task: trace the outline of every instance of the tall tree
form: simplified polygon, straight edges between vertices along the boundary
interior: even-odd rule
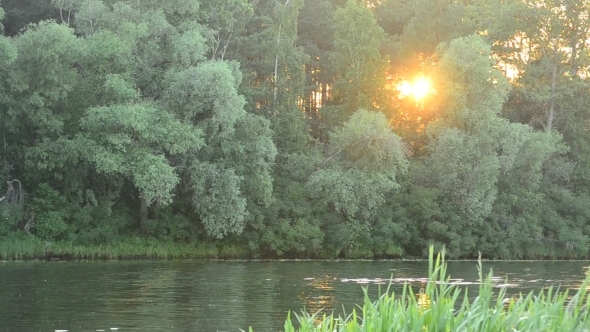
[[[334,38],[335,34],[334,17],[337,7],[329,0],[321,0],[319,1],[306,1],[302,7],[298,24],[298,39],[297,44],[301,46],[310,59],[306,64],[306,73],[305,90],[302,97],[303,109],[311,128],[311,132],[314,137],[325,137],[320,130],[323,120],[320,114],[320,109],[329,104],[334,86],[335,67],[329,56],[334,52]]]
[[[191,0],[178,0],[173,3],[87,0],[74,7],[72,24],[82,37],[78,38],[64,25],[42,23],[39,31],[31,29],[22,36],[23,44],[31,48],[51,42],[51,38],[39,39],[46,30],[54,29],[64,35],[62,43],[51,43],[52,48],[61,47],[61,61],[48,62],[51,68],[22,66],[23,77],[30,77],[28,71],[34,70],[42,79],[37,79],[31,95],[45,98],[39,107],[50,111],[61,106],[63,114],[46,115],[48,120],[33,122],[29,159],[35,163],[30,166],[61,176],[76,169],[76,183],[60,189],[71,194],[85,190],[95,193],[99,200],[121,201],[121,194],[126,192],[135,198],[130,202],[138,211],[140,231],[147,232],[149,212],[172,202],[177,192],[188,193],[192,200],[182,201],[195,211],[201,224],[195,223],[192,228],[203,227],[211,236],[220,238],[230,233],[240,233],[249,217],[248,206],[268,204],[272,195],[272,181],[270,166],[276,153],[268,121],[244,111],[244,98],[237,93],[242,78],[237,64],[221,61],[207,61],[207,31],[199,24],[197,15],[198,2]],[[56,77],[51,85],[42,83],[52,75]],[[24,81],[32,85],[35,80],[31,78]],[[18,105],[26,105],[26,100],[19,100]],[[30,87],[22,83],[23,91]],[[233,206],[233,210],[220,207]],[[30,51],[30,58],[37,53]],[[23,92],[23,98],[31,98]]]
[[[81,45],[74,35],[72,29],[53,23],[43,22],[37,25],[33,25],[24,33],[13,39],[14,47],[20,56],[13,53],[3,67],[4,73],[2,81],[2,90],[7,92],[1,99],[3,114],[2,129],[4,133],[5,150],[18,168],[17,173],[22,174],[26,164],[25,150],[45,140],[57,138],[69,130],[68,121],[76,115],[64,111],[68,109],[68,99],[80,80],[74,65],[81,54]],[[31,172],[31,179],[34,183],[34,176]]]
[[[377,211],[385,202],[388,195],[398,188],[397,178],[407,170],[407,164],[405,148],[399,137],[391,130],[385,116],[379,112],[360,110],[353,114],[345,124],[331,133],[330,140],[324,160],[319,163],[316,170],[310,176],[307,185],[313,197],[340,214],[345,221],[348,235],[340,244],[340,250],[349,250],[353,248],[359,237],[365,237],[376,221]],[[338,225],[327,225],[332,228]],[[337,233],[343,233],[341,228]]]
[[[470,34],[472,30],[464,23],[466,10],[465,1],[445,0],[426,1],[422,0],[415,1],[389,0],[380,3],[375,10],[379,25],[388,33],[380,50],[389,57],[389,65],[387,69],[389,89],[394,90],[395,97],[389,100],[394,110],[389,115],[397,133],[410,144],[413,154],[423,154],[427,139],[425,129],[429,122],[437,118],[437,112],[436,105],[430,101],[437,98],[430,90],[423,99],[417,100],[411,96],[401,95],[397,89],[403,84],[413,83],[420,79],[430,80],[438,61],[436,49],[440,43],[449,42],[453,39]],[[437,90],[435,85],[432,90]]]
[[[210,51],[209,57],[214,60],[234,59],[239,56],[239,47],[234,47],[239,41],[240,37],[243,37],[245,27],[247,23],[251,18],[253,14],[253,10],[252,5],[245,0],[227,0],[225,1],[203,1],[200,5],[198,13],[199,15],[199,21],[207,31],[206,34],[209,40],[208,44]]]
[[[451,249],[455,253],[476,251],[476,236],[472,233],[474,224],[483,223],[492,211],[498,195],[498,182],[503,174],[510,174],[520,154],[535,152],[542,163],[557,149],[549,144],[548,150],[538,150],[528,151],[526,147],[533,148],[527,144],[532,138],[531,128],[525,125],[513,124],[500,117],[502,106],[507,96],[509,84],[499,71],[493,69],[495,61],[489,56],[491,49],[478,35],[456,39],[439,49],[441,56],[438,66],[437,97],[441,103],[437,106],[441,112],[437,121],[430,123],[427,131],[431,137],[424,163],[415,173],[415,180],[423,186],[436,188],[444,197],[442,204],[448,209],[442,223],[445,228],[436,230],[431,236],[445,236]],[[540,168],[535,170],[537,176],[542,173]]]
[[[192,124],[203,131],[205,136],[205,146],[196,154],[186,156],[182,162],[187,166],[185,176],[188,185],[185,189],[192,195],[192,203],[207,231],[212,236],[221,238],[230,233],[241,233],[249,219],[248,204],[268,204],[272,194],[272,179],[270,173],[270,166],[276,154],[276,149],[272,141],[268,121],[258,116],[247,113],[244,109],[245,99],[236,92],[241,79],[238,70],[222,62],[212,62],[178,71],[169,72],[166,89],[163,100],[164,106],[178,115],[181,119]]]
[[[496,2],[476,1],[473,5],[474,17],[478,29],[486,32],[487,38],[495,43],[494,51],[506,73],[518,82],[513,98],[520,106],[508,116],[541,128],[547,131],[558,130],[564,126],[569,113],[576,111],[567,105],[578,91],[587,90],[587,85],[584,78],[587,77],[588,45],[590,38],[589,4],[582,0],[567,1],[561,0],[544,0],[527,4],[517,0],[506,2]],[[494,11],[495,7],[502,9]]]
[[[336,69],[335,98],[342,106],[343,110],[339,116],[341,121],[345,120],[354,111],[360,108],[376,108],[387,106],[387,100],[384,88],[386,62],[380,52],[380,47],[385,35],[383,29],[378,26],[372,11],[363,4],[354,0],[349,0],[344,8],[339,9],[335,15],[335,35],[334,40],[335,50],[331,57]]]

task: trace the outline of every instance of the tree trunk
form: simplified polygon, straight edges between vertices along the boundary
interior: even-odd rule
[[[281,30],[282,26],[279,26],[279,29],[277,39],[277,53],[275,57],[274,76],[273,98],[273,102],[276,101],[278,93],[278,77],[279,57],[279,50],[280,46]]]
[[[13,181],[7,181],[7,190],[6,194],[2,197],[0,197],[0,202],[5,200],[9,203],[23,207],[24,203],[24,199],[25,193],[22,189],[22,185],[20,181],[16,179],[11,180]]]
[[[547,113],[547,119],[546,128],[545,128],[547,132],[551,132],[553,130],[555,114],[555,107],[557,76],[557,65],[555,65],[552,71],[551,92],[548,112]]]
[[[35,225],[35,213],[36,212],[32,211],[29,219],[23,228],[23,232],[24,230],[27,234],[32,235],[30,231]]]
[[[149,232],[147,230],[148,212],[148,204],[146,200],[142,197],[140,195],[140,207],[139,224],[140,232],[145,235]]]

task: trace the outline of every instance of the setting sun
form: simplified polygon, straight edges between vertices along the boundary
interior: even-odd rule
[[[412,82],[408,81],[404,81],[397,86],[397,88],[400,93],[400,98],[404,98],[410,96],[411,96],[417,100],[421,100],[425,98],[429,94],[432,92],[430,81],[427,78],[421,77],[416,79]]]

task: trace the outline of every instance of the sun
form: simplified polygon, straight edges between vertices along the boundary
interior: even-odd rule
[[[398,84],[397,88],[399,92],[399,98],[405,98],[410,96],[418,101],[422,100],[429,95],[433,91],[430,82],[427,78],[423,77],[419,77],[412,82],[408,81],[404,81]]]

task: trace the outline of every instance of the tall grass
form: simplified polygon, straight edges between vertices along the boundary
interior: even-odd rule
[[[506,288],[494,292],[491,271],[488,276],[483,276],[481,259],[478,263],[480,284],[478,296],[471,301],[467,293],[455,285],[450,284],[443,252],[434,259],[433,248],[429,250],[429,280],[423,293],[415,294],[410,286],[406,284],[400,295],[387,290],[376,302],[371,302],[365,289],[365,297],[363,306],[348,315],[338,317],[330,316],[317,317],[308,314],[294,315],[299,327],[295,329],[290,313],[284,325],[285,332],[301,331],[334,332],[421,331],[487,331],[491,332],[506,331],[560,331],[590,331],[590,317],[588,289],[590,278],[589,275],[572,297],[567,291],[561,293],[550,287],[547,291],[534,292],[515,298],[506,299]]]
[[[30,236],[25,235],[0,239],[0,260],[58,259],[107,260],[133,259],[231,259],[248,255],[249,253],[232,246],[229,250],[219,250],[216,245],[204,242],[182,243],[161,241],[153,238],[131,237],[122,238],[110,244],[88,245],[80,245],[70,241],[49,242]]]

